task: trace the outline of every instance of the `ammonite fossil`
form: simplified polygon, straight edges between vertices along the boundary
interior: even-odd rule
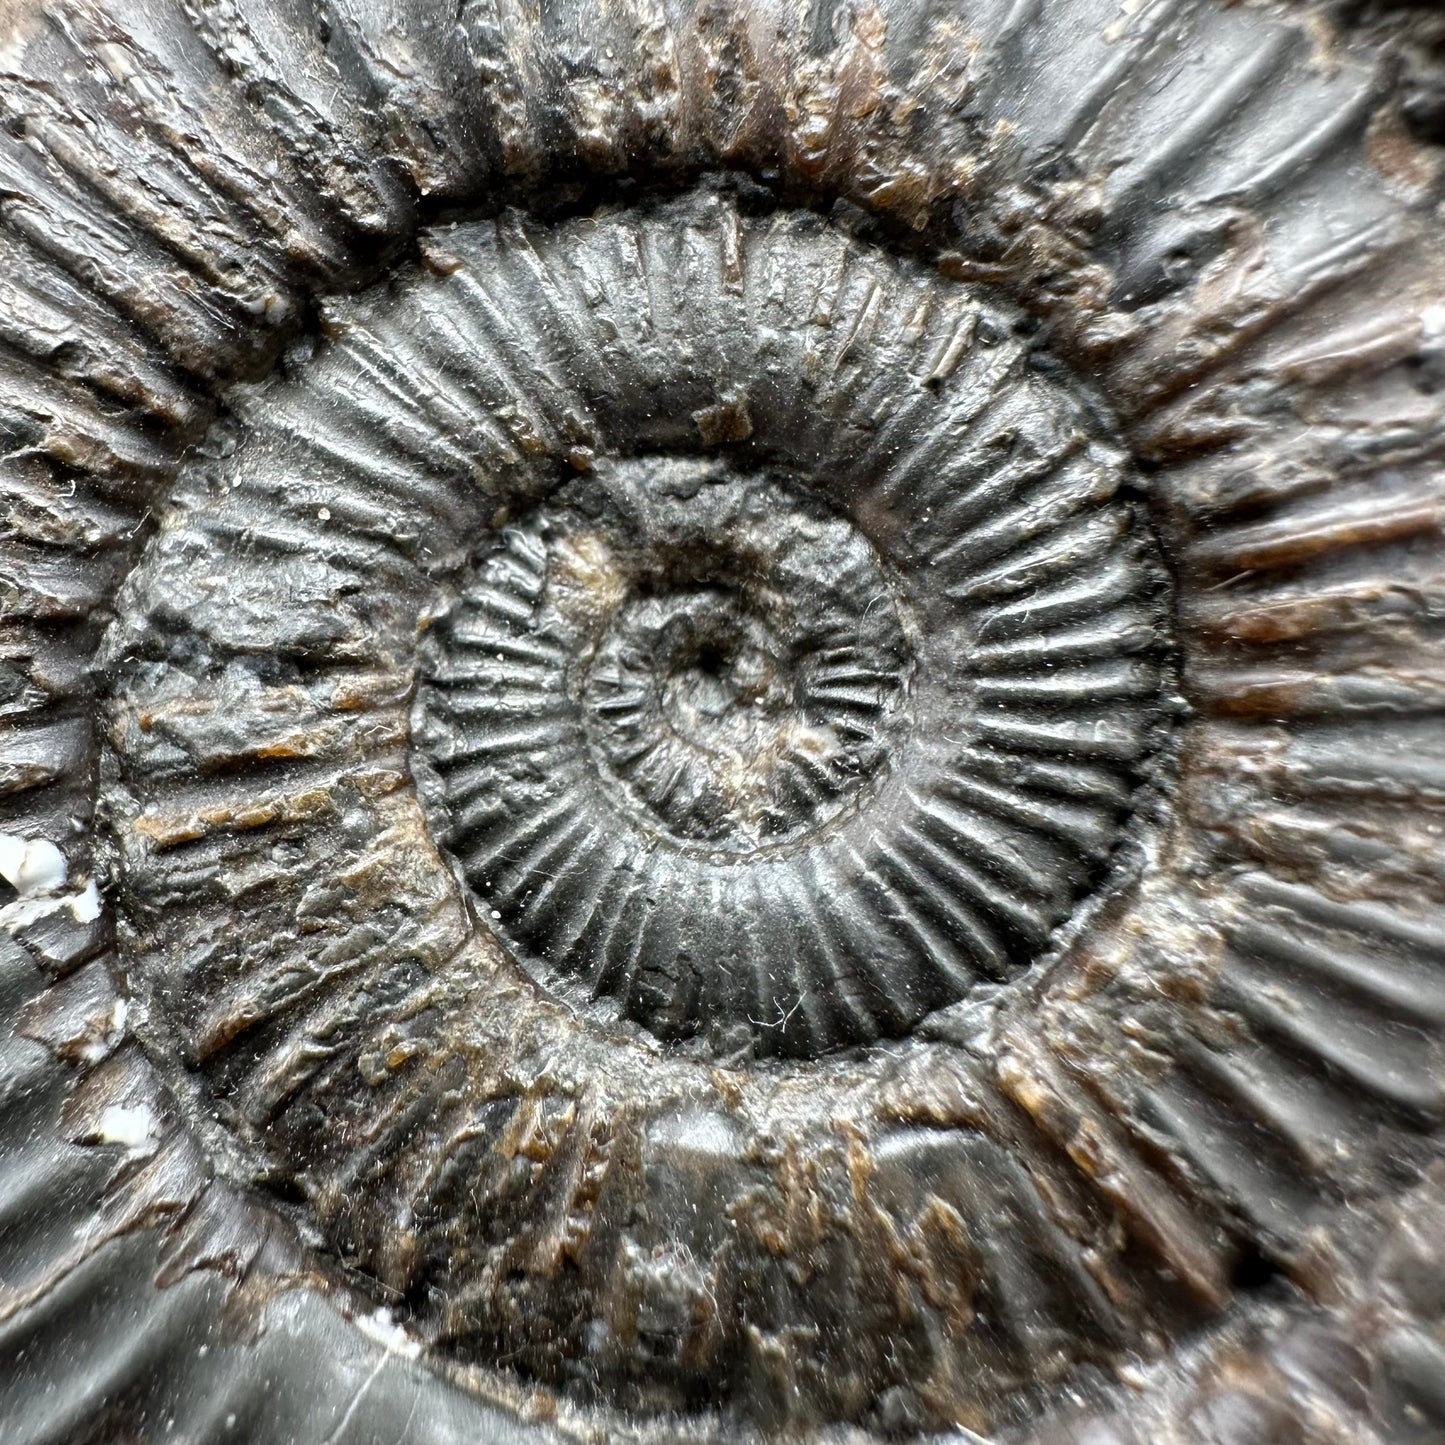
[[[0,1441],[922,1440],[1029,1442],[1428,1442],[1445,1438],[1445,701],[1441,468],[1445,450],[1445,24],[1426,7],[1203,0],[328,0],[24,0],[5,11],[0,152],[0,392],[6,486],[0,1091]]]

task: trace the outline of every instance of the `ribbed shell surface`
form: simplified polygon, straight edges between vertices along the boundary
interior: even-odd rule
[[[795,1434],[1055,1441],[1431,1441],[1445,1432],[1445,845],[1442,497],[1445,343],[1440,36],[1429,15],[1212,0],[972,0],[894,3],[146,0],[125,9],[58,0],[0,14],[0,468],[5,498],[0,676],[0,1439],[22,1441],[734,1439]]]

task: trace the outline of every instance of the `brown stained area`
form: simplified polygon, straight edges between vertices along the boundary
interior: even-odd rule
[[[366,756],[380,750],[402,752],[410,737],[404,713],[394,707],[382,710],[375,693],[365,689],[358,691],[348,684],[338,684],[331,704],[339,713],[365,713],[360,720],[343,717],[298,728],[296,718],[316,711],[312,699],[299,689],[283,689],[253,703],[258,736],[239,749],[227,741],[208,738],[206,724],[213,719],[226,724],[225,710],[210,702],[170,705],[162,709],[137,711],[135,721],[142,732],[160,732],[174,737],[190,750],[202,767],[256,762]]]
[[[1383,106],[1372,122],[1367,141],[1367,155],[1372,165],[1412,203],[1421,203],[1438,191],[1445,169],[1445,162],[1436,152],[1421,145],[1410,133],[1397,109]]]
[[[526,1161],[530,1169],[531,1221],[516,1232],[496,1267],[500,1279],[516,1272],[553,1281],[567,1271],[587,1268],[599,1201],[608,1185],[616,1152],[626,1157],[626,1138],[633,1122],[624,1115],[616,1120],[605,1118],[606,1100],[580,1101],[535,1090],[526,1095],[511,1126],[498,1145],[500,1157]],[[500,1290],[496,1305],[505,1308]]]
[[[1213,725],[1202,735],[1181,801],[1205,838],[1226,857],[1242,859],[1280,878],[1311,880],[1324,896],[1340,900],[1365,899],[1410,908],[1445,898],[1439,861],[1445,829],[1437,816],[1445,796],[1404,779],[1397,782],[1330,775],[1292,740],[1288,728],[1230,721]]]
[[[772,1187],[759,1189],[731,1208],[730,1214],[737,1226],[785,1264],[790,1275],[799,1283],[806,1284],[812,1270],[811,1258],[837,1223],[819,1188],[819,1160],[803,1157],[796,1141],[774,1142],[766,1139],[757,1146],[754,1162],[769,1166],[776,1172]]]
[[[1423,321],[1418,312],[1410,308],[1408,301],[1396,315],[1373,318],[1356,325],[1353,329],[1329,334],[1308,348],[1277,358],[1273,369],[1279,381],[1285,384],[1301,383],[1313,387],[1326,387],[1381,371],[1416,356],[1424,339]]]
[[[736,392],[724,396],[715,404],[694,412],[692,418],[697,427],[699,438],[704,446],[714,446],[729,442],[746,441],[752,434],[753,427],[748,411],[746,393]]]
[[[556,544],[554,561],[547,578],[549,593],[559,611],[591,632],[599,632],[616,613],[627,594],[629,580],[620,561],[613,553],[605,537],[599,534],[575,531],[569,533]]]
[[[1048,1052],[1020,1030],[1012,1031],[996,1069],[1000,1087],[1079,1168],[1087,1174],[1117,1210],[1126,1228],[1173,1273],[1206,1309],[1216,1311],[1225,1307],[1230,1293],[1221,1255],[1223,1242],[1210,1231],[1202,1230],[1189,1210],[1131,1149],[1126,1139],[1102,1111],[1093,1107],[1065,1080]]]
[[[25,1037],[44,1044],[70,1065],[93,1065],[108,1056],[123,1040],[128,1007],[118,994],[105,960],[96,960],[70,975],[33,1000],[20,1019],[20,1028]]]
[[[882,6],[870,3],[849,8],[842,45],[824,59],[782,54],[783,32],[739,13],[747,8],[705,4],[679,37],[683,97],[729,95],[729,104],[693,109],[684,98],[684,134],[692,133],[723,162],[760,170],[780,161],[789,184],[814,193],[841,195],[914,231],[928,227],[948,202],[961,199],[987,205],[1006,240],[1002,256],[987,261],[958,254],[949,261],[961,277],[1006,283],[1049,311],[1066,299],[1089,312],[1101,306],[1109,290],[1105,273],[1083,250],[1084,235],[1096,209],[1095,180],[1060,182],[1044,193],[1020,188],[1000,167],[1008,136],[951,135],[962,149],[921,155],[914,140],[917,122],[963,108],[971,88],[968,55],[975,42],[957,22],[942,17],[908,76],[890,75],[883,58],[888,22]],[[1073,319],[1059,306],[1059,321],[1067,327]],[[1036,282],[1050,278],[1042,297]]]
[[[1140,444],[1148,455],[1166,456],[1171,452],[1170,431],[1189,431],[1193,414],[1219,401],[1212,388],[1203,387],[1215,372],[1235,361],[1298,303],[1286,295],[1269,257],[1267,241],[1257,220],[1243,213],[1232,218],[1230,247],[1203,271],[1188,294],[1186,305],[1171,307],[1147,328],[1136,326],[1131,342],[1111,370],[1111,392],[1125,399],[1129,410],[1144,420]]]
[[[951,1129],[976,1129],[985,1127],[991,1114],[983,1100],[978,1079],[955,1058],[947,1054],[920,1053],[907,1058],[881,1087],[876,1107],[879,1118],[886,1121]]]
[[[1428,781],[1384,776],[1368,779],[1353,778],[1335,762],[1333,773],[1330,760],[1318,761],[1301,752],[1284,727],[1262,728],[1247,724],[1218,724],[1201,737],[1191,774],[1204,782],[1236,778],[1265,797],[1272,797],[1282,802],[1303,797],[1328,807],[1329,800],[1352,796],[1382,809],[1415,803],[1430,811],[1445,805],[1445,784],[1431,788]]]
[[[1191,691],[1201,707],[1218,716],[1277,721],[1336,716],[1365,716],[1382,709],[1388,714],[1435,711],[1445,702],[1445,674],[1399,669],[1365,668],[1335,676],[1305,669],[1233,669],[1205,664],[1190,673]]]
[[[968,1221],[951,1205],[937,1196],[931,1197],[911,1220],[901,1220],[890,1210],[880,1207],[869,1194],[876,1168],[862,1135],[854,1128],[843,1129],[846,1142],[847,1166],[852,1205],[850,1225],[858,1236],[860,1253],[880,1266],[886,1261],[896,1280],[896,1310],[901,1321],[915,1316],[913,1297],[915,1291],[938,1313],[946,1329],[957,1334],[967,1330],[975,1323],[974,1298],[982,1275],[978,1246]]]
[[[1445,522],[1445,505],[1434,495],[1386,499],[1370,497],[1321,517],[1287,518],[1276,523],[1244,528],[1217,536],[1196,551],[1197,560],[1212,571],[1234,579],[1251,572],[1295,567],[1350,548],[1378,546],[1438,537]]]
[[[274,824],[293,824],[315,820],[333,811],[334,804],[328,789],[314,788],[297,793],[235,807],[224,805],[205,806],[189,813],[140,816],[132,821],[131,830],[156,850],[163,851],[202,839],[215,832],[252,830]]]
[[[1314,595],[1246,596],[1229,597],[1226,593],[1207,594],[1193,609],[1192,624],[1204,639],[1214,643],[1269,647],[1292,643],[1343,644],[1352,635],[1361,635],[1362,645],[1385,645],[1385,633],[1412,632],[1427,626],[1435,598],[1445,593],[1445,576],[1428,576],[1415,581],[1376,576],[1356,584],[1346,583]]]

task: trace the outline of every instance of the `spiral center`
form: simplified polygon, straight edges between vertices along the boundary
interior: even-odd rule
[[[701,616],[685,603],[659,660],[659,675],[664,679],[663,702],[667,716],[677,734],[705,751],[736,750],[761,742],[759,724],[775,719],[790,698],[776,641],[750,617],[736,615],[733,598],[700,598]]]
[[[617,826],[661,845],[741,856],[797,842],[837,819],[885,764],[904,707],[911,656],[896,600],[878,557],[852,524],[776,478],[733,474],[717,462],[653,458],[616,464],[568,486],[483,553],[450,628],[455,685],[441,710],[452,718],[451,751],[492,758],[496,737],[509,761],[484,772],[500,803],[515,774],[514,751],[547,736],[550,772],[617,815]],[[524,690],[549,699],[528,709]]]
[[[679,844],[700,841],[735,852],[791,841],[835,818],[866,776],[882,761],[882,732],[902,701],[905,648],[890,601],[887,625],[870,642],[857,630],[868,601],[838,588],[820,609],[801,606],[796,590],[804,581],[817,595],[821,557],[763,557],[719,525],[708,548],[700,553],[652,551],[600,639],[581,688],[585,726],[605,787]],[[840,521],[814,521],[814,546],[824,541],[878,571]],[[875,694],[844,699],[836,693],[843,667],[874,674]],[[768,500],[787,517],[791,509],[776,493]]]
[[[788,819],[768,783],[768,760],[775,756],[798,700],[784,651],[766,620],[749,611],[748,598],[713,588],[661,598],[642,598],[624,610],[601,649],[588,678],[588,714],[594,738],[614,775],[627,778],[635,796],[671,830],[685,838],[721,838],[731,834],[760,838],[784,828]]]

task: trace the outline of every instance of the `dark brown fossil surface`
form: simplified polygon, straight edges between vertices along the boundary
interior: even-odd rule
[[[0,1442],[784,1439],[1423,1444],[1445,1438],[1445,501],[1445,279],[1441,21],[1428,7],[1177,0],[578,0],[53,2],[0,10],[0,411],[5,493],[0,841]]]

